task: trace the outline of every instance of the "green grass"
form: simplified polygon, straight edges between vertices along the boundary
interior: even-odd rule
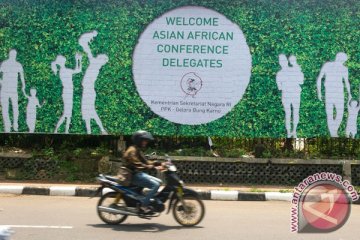
[[[253,187],[255,188],[251,188],[250,191],[250,192],[259,193],[264,192],[268,192],[265,190],[260,189]]]
[[[293,193],[293,190],[291,189],[280,189],[279,192],[282,193]]]

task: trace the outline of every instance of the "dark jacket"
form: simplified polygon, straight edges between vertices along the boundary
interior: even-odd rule
[[[151,161],[150,163],[145,157],[142,152],[138,147],[134,146],[130,146],[125,152],[123,156],[124,162],[125,167],[133,171],[142,171],[146,170],[148,165],[151,165]]]

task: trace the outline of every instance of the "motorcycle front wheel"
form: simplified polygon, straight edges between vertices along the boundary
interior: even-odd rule
[[[201,199],[200,200],[197,196],[185,195],[182,202],[180,199],[176,200],[176,201],[173,207],[173,215],[176,221],[181,225],[187,227],[195,226],[201,222],[205,214],[205,207]],[[186,207],[182,206],[184,201]]]
[[[111,225],[115,225],[119,224],[123,222],[127,219],[128,215],[124,215],[120,214],[106,212],[99,210],[100,206],[104,207],[108,207],[117,209],[126,208],[126,204],[122,198],[120,200],[118,203],[115,203],[116,199],[117,198],[119,193],[114,192],[111,192],[104,194],[100,199],[97,205],[97,211],[98,215],[102,221],[106,223]]]

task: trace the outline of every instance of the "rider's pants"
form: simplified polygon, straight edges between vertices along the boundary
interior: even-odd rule
[[[143,206],[145,206],[149,205],[150,201],[150,199],[154,197],[156,194],[161,184],[161,180],[152,176],[149,175],[143,172],[139,172],[132,176],[132,182],[134,185],[150,189],[143,200],[142,201]]]

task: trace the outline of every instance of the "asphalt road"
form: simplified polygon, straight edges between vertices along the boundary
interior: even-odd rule
[[[38,240],[49,239],[53,240],[94,239],[108,240],[109,239],[150,240],[154,239],[159,240],[171,239],[192,240],[204,239],[211,240],[243,239],[256,240],[270,239],[279,240],[299,239],[334,240],[360,240],[360,205],[352,205],[352,213],[346,225],[338,231],[328,234],[302,234],[290,233],[289,219],[290,215],[290,202],[232,202],[210,201],[205,202],[207,210],[205,218],[198,227],[190,228],[184,228],[178,225],[171,215],[163,215],[150,221],[131,217],[122,225],[110,226],[103,224],[95,212],[95,206],[98,199],[91,199],[80,197],[19,196],[0,195],[0,225],[14,225],[15,232],[11,240]]]

